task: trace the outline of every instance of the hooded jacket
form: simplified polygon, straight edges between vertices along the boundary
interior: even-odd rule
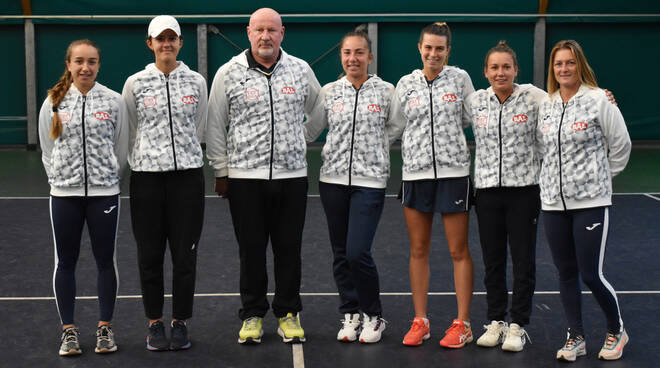
[[[465,100],[474,90],[470,77],[464,70],[450,66],[445,66],[434,80],[428,83],[421,70],[415,70],[410,74],[401,78],[397,85],[393,105],[394,132],[390,137],[391,141],[403,129],[401,150],[403,161],[402,175],[404,181],[468,176],[470,160],[469,152],[463,130],[469,125],[463,118]]]
[[[303,123],[306,114],[311,115],[321,87],[312,70],[306,62],[288,54],[280,49],[281,56],[273,68],[272,73],[269,77],[256,68],[250,68],[246,55],[247,50],[237,55],[218,69],[213,81],[209,102],[207,136],[207,155],[216,177],[263,179],[279,179],[307,176],[306,145],[303,129]]]
[[[145,69],[131,76],[126,80],[122,94],[125,100],[128,112],[130,132],[129,137],[129,163],[133,171],[160,172],[198,168],[203,166],[203,153],[200,145],[206,124],[207,100],[207,91],[206,82],[200,74],[191,70],[183,62],[178,61],[179,65],[167,76],[156,67],[154,63],[148,64]]]
[[[541,105],[539,113],[540,118],[537,131],[538,140],[542,143],[543,157],[539,182],[541,190],[542,209],[547,211],[580,209],[611,205],[612,185],[612,178],[624,169],[628,161],[631,149],[631,141],[622,115],[618,108],[609,102],[603,90],[581,85],[578,91],[567,103],[563,103],[558,90]]]
[[[540,158],[536,151],[536,132],[539,106],[547,97],[547,93],[531,84],[514,84],[513,92],[504,102],[500,103],[492,88],[477,91],[468,97],[467,102],[468,107],[466,117],[472,125],[476,145],[474,177],[475,187],[479,189],[499,187],[520,187],[538,184],[538,175],[540,167]]]
[[[49,136],[54,112],[49,96],[43,103],[39,115],[39,134],[42,153],[42,160],[51,189],[50,194],[54,196],[104,196],[115,195],[119,193],[120,176],[126,163],[128,140],[128,129],[126,108],[122,96],[97,82],[84,96],[73,83],[56,109],[62,123],[62,133],[55,141]]]
[[[344,77],[323,87],[319,96],[316,109],[322,110],[314,115],[320,117],[315,121],[308,121],[304,127],[307,141],[314,141],[327,126],[328,131],[322,153],[323,163],[320,174],[320,182],[345,185],[353,185],[374,188],[385,188],[389,173],[389,145],[386,129],[394,86],[374,75],[369,77],[358,90]]]

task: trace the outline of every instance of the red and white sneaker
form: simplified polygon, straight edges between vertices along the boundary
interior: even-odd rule
[[[405,335],[403,340],[403,344],[407,346],[419,346],[426,340],[430,338],[430,325],[428,319],[419,317],[415,317],[411,327],[407,334]]]
[[[458,319],[454,319],[452,324],[445,332],[445,337],[440,341],[440,345],[447,348],[462,348],[464,345],[473,341],[473,337],[472,332],[470,326],[467,326],[462,320]]]

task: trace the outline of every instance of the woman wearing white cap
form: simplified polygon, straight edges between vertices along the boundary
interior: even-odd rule
[[[174,17],[162,15],[153,18],[149,26],[146,44],[154,52],[155,62],[128,78],[122,91],[128,109],[129,131],[129,164],[131,168],[130,200],[133,231],[136,240],[143,301],[146,315],[149,320],[149,332],[147,338],[147,349],[153,351],[186,349],[190,347],[185,320],[192,316],[197,250],[203,223],[204,201],[203,153],[200,144],[206,123],[207,89],[205,79],[176,58],[183,44],[180,26]],[[164,298],[163,261],[167,244],[169,244],[173,264],[171,341],[166,337],[162,311]]]

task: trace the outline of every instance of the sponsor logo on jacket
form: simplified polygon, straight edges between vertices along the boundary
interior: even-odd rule
[[[249,101],[250,100],[255,100],[259,99],[260,93],[258,89],[250,88],[245,91],[245,99]]]
[[[541,126],[541,130],[542,134],[546,135],[550,133],[551,131],[551,124],[546,123]]]
[[[66,111],[62,111],[57,113],[62,123],[69,123],[71,120],[71,115],[70,113]]]
[[[183,103],[188,104],[194,104],[196,103],[196,99],[194,96],[188,95],[190,96],[183,96],[181,100],[182,100]]]
[[[145,107],[155,107],[157,104],[157,98],[154,96],[146,96],[143,101]]]
[[[367,110],[371,112],[381,112],[381,106],[377,104],[370,104],[367,106]]]
[[[518,114],[513,116],[512,121],[516,123],[524,123],[528,121],[528,116],[525,114]]]
[[[338,102],[332,105],[332,111],[336,113],[338,113],[342,112],[344,108],[344,104],[340,102]]]
[[[286,87],[282,87],[281,91],[283,94],[287,94],[290,95],[295,94],[295,88],[290,86],[284,86]]]
[[[420,99],[419,97],[415,97],[408,100],[408,107],[411,109],[415,108],[421,105]]]
[[[484,127],[488,125],[488,117],[486,116],[478,116],[476,120],[476,125],[479,127]]]
[[[588,125],[588,123],[586,122],[575,122],[571,125],[571,129],[575,131],[583,131],[587,129]]]
[[[99,120],[109,120],[110,116],[111,115],[106,112],[105,112],[99,111],[101,112],[96,112],[94,115],[95,118]]]
[[[455,94],[449,93],[451,94],[446,94],[442,96],[442,100],[446,102],[454,102],[457,100],[457,96]]]

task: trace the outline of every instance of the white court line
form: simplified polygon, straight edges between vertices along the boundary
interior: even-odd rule
[[[613,193],[614,196],[634,196],[638,195],[642,196],[646,196],[660,201],[660,198],[654,197],[655,194],[660,196],[660,192],[639,193],[635,193]],[[22,197],[0,197],[0,200],[38,200],[49,199],[49,196],[37,196],[33,197],[26,196]],[[308,198],[317,198],[321,196],[318,194],[308,194]],[[205,195],[205,198],[215,198],[220,199],[220,197],[216,195]],[[390,198],[394,198],[398,196],[395,194],[386,194],[385,197]],[[131,196],[120,196],[121,199],[129,199]]]
[[[0,297],[0,301],[41,301],[56,300],[52,295],[47,297]],[[660,295],[660,290],[639,290],[627,291],[616,291],[617,294],[638,295]],[[241,293],[200,293],[193,295],[196,297],[238,297]],[[337,292],[319,293],[308,292],[299,294],[302,296],[338,296]],[[380,296],[411,296],[412,292],[381,292]],[[448,291],[449,292],[429,292],[428,296],[453,296],[457,293]],[[534,295],[559,295],[559,291],[535,291]],[[142,295],[119,295],[116,299],[140,299]],[[77,296],[75,300],[97,300],[99,296]],[[473,292],[473,295],[487,295],[483,290],[478,292]],[[591,294],[591,291],[582,291],[583,295]],[[172,294],[165,294],[165,298],[171,298]],[[274,293],[267,293],[268,296],[274,296]],[[507,294],[512,295],[511,290]]]
[[[304,368],[304,361],[303,344],[299,343],[292,344],[293,363],[293,367],[296,368]]]
[[[660,201],[660,198],[654,196],[649,193],[645,193],[644,195],[650,198],[655,199],[655,200]]]

